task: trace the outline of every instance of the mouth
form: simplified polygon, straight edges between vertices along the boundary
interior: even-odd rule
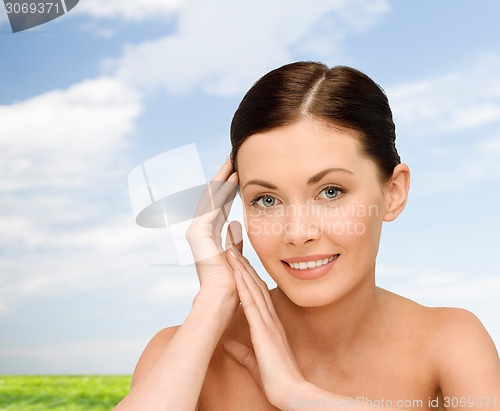
[[[291,261],[281,260],[290,266],[291,268],[301,270],[307,270],[305,269],[320,267],[326,265],[330,262],[336,259],[341,254],[335,254],[323,259],[320,259],[312,260],[293,262]]]
[[[287,272],[297,279],[304,280],[309,280],[321,277],[330,271],[334,263],[341,254],[333,254],[331,255],[320,255],[301,257],[296,257],[288,259],[282,261]]]

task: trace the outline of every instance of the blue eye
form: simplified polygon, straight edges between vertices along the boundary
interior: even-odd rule
[[[251,205],[255,205],[256,204],[261,207],[264,208],[269,208],[275,205],[277,200],[273,197],[269,195],[263,195],[258,197],[257,197],[251,201]]]
[[[324,193],[326,197],[326,199],[332,200],[335,199],[341,195],[342,191],[342,190],[336,187],[333,186],[329,186],[324,189],[323,189],[321,193]]]

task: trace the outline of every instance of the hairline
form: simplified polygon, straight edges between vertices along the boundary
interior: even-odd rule
[[[391,176],[385,177],[378,163],[364,149],[363,139],[367,138],[366,133],[362,130],[360,130],[340,120],[338,121],[316,115],[310,112],[299,111],[298,115],[294,116],[291,120],[287,121],[280,125],[266,129],[259,130],[258,132],[245,137],[244,141],[240,146],[244,144],[245,141],[255,135],[268,132],[274,130],[284,127],[293,125],[305,120],[309,119],[329,130],[345,133],[358,141],[359,145],[360,154],[364,156],[375,163],[378,177],[381,183],[385,183],[389,181],[390,177]],[[233,166],[235,171],[238,172],[237,161],[237,156],[239,148],[235,155]],[[317,85],[319,85],[320,80]]]

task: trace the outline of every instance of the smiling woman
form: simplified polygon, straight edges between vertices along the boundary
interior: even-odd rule
[[[492,340],[476,317],[463,309],[428,308],[376,286],[375,269],[383,223],[395,220],[407,203],[410,176],[408,167],[400,161],[395,145],[395,128],[385,93],[368,76],[348,67],[329,68],[323,64],[302,62],[286,65],[267,74],[251,88],[236,111],[231,128],[232,154],[214,178],[214,184],[200,201],[200,213],[186,234],[194,255],[210,255],[196,264],[201,286],[184,325],[161,330],[150,342],[137,364],[130,393],[115,409],[121,410],[234,410],[403,409],[495,409],[500,403],[500,360]],[[242,257],[241,225],[237,222],[230,223],[225,250],[221,244],[221,233],[235,183],[240,185],[245,227],[251,244],[277,287],[270,291],[246,258]],[[210,203],[212,212],[201,212]]]
[[[237,158],[248,236],[267,271],[278,284],[277,293],[282,293],[299,306],[315,307],[324,306],[350,292],[362,279],[374,283],[374,267],[383,219],[391,218],[404,206],[408,181],[407,166],[399,165],[400,170],[388,189],[379,181],[376,163],[361,153],[360,144],[349,131],[336,130],[325,126],[316,120],[308,118],[292,124],[253,135],[240,148]],[[276,189],[245,183],[255,178],[262,180],[265,175]],[[319,267],[309,267],[313,262],[332,258],[326,265]],[[362,213],[352,211],[360,209],[377,211]],[[296,280],[315,279],[316,280],[298,284]],[[307,135],[307,144],[303,143]]]

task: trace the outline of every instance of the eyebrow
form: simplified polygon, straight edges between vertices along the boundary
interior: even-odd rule
[[[327,175],[333,172],[342,172],[347,173],[352,175],[353,173],[349,170],[342,168],[329,168],[319,172],[308,179],[307,184],[310,185],[314,184],[318,182]],[[278,187],[271,183],[264,180],[258,179],[252,179],[247,182],[242,188],[242,192],[248,185],[257,185],[265,187],[271,189],[278,189]]]

